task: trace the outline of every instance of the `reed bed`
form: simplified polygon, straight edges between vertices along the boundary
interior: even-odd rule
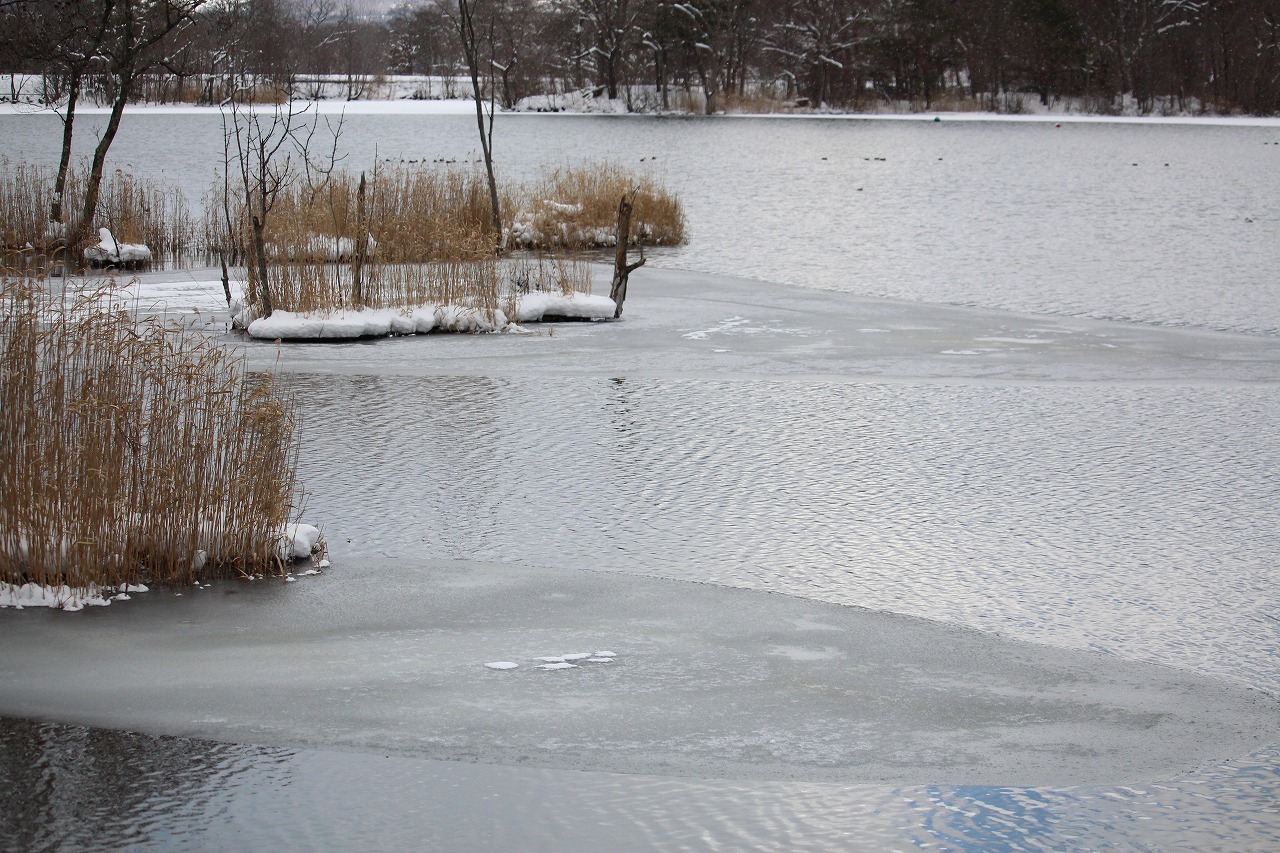
[[[616,239],[616,225],[619,200],[624,194],[632,201],[632,243],[649,245],[678,245],[685,241],[685,222],[680,201],[653,176],[634,172],[615,163],[564,166],[547,171],[525,194],[527,199],[513,231],[517,244],[532,248],[561,248],[576,250],[612,245]]]
[[[26,163],[11,164],[7,159],[0,159],[0,251],[9,256],[25,251],[29,253],[47,246],[57,234],[49,221],[49,212],[52,199],[53,179],[52,171]]]
[[[98,228],[107,227],[120,242],[145,244],[152,252],[154,265],[178,264],[207,251],[205,230],[198,226],[181,191],[118,170],[105,176],[88,241],[90,246],[98,241]],[[48,220],[54,196],[55,170],[0,158],[0,262],[7,269],[37,269],[41,266],[31,260],[51,256],[65,237],[65,227]],[[71,171],[64,189],[63,208],[65,216],[77,215],[82,204],[88,168]]]
[[[428,305],[469,307],[493,316],[498,308],[501,279],[494,254],[495,239],[491,232],[488,192],[481,172],[452,169],[423,171],[395,168],[374,173],[367,182],[363,206],[360,201],[359,176],[337,172],[319,187],[294,187],[280,194],[264,235],[274,309],[296,312],[316,312],[365,308],[406,309]],[[250,308],[257,308],[260,294],[256,265],[246,264]]]
[[[105,306],[99,293],[71,303],[48,298],[41,281],[9,278],[0,283],[0,469],[0,582],[86,589],[142,583],[185,584],[201,579],[279,573],[278,531],[295,515],[302,499],[294,475],[297,454],[296,403],[267,376],[247,374],[243,360],[207,337]]]
[[[367,175],[362,203],[359,176],[336,171],[318,186],[293,185],[278,195],[263,237],[274,310],[306,313],[367,308],[409,309],[429,305],[455,305],[491,312],[503,305],[509,315],[513,296],[532,291],[591,293],[591,266],[573,253],[610,244],[616,239],[617,206],[624,192],[633,202],[633,242],[662,246],[684,241],[684,217],[678,200],[651,177],[637,176],[619,166],[607,164],[549,171],[535,184],[516,188],[503,198],[504,211],[519,211],[506,223],[514,248],[533,249],[537,254],[496,264],[486,178],[479,169],[390,167]],[[227,246],[231,257],[239,254],[231,247],[251,245],[242,208],[237,204],[232,218],[243,235],[230,239],[221,208],[206,217],[207,242]],[[258,268],[244,258],[250,312],[262,309]]]
[[[593,286],[592,270],[589,262],[579,258],[562,255],[552,255],[539,253],[532,256],[514,257],[503,266],[504,291],[516,294],[535,292],[559,292],[566,296],[574,294],[591,294]]]

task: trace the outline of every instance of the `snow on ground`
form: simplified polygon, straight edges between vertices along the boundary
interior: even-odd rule
[[[1280,126],[1280,117],[1230,116],[1200,114],[1193,109],[1179,115],[1142,115],[1131,97],[1125,100],[1112,115],[1086,113],[1080,99],[1060,98],[1047,108],[1034,96],[1020,98],[1015,106],[1020,112],[957,111],[935,110],[915,113],[913,104],[901,102],[884,105],[885,112],[842,112],[830,107],[804,108],[792,107],[790,112],[753,113],[747,112],[717,113],[716,117],[853,119],[933,121],[936,117],[959,121],[1080,122]],[[346,75],[315,75],[300,81],[302,95],[320,94],[319,101],[300,97],[295,103],[315,115],[473,115],[476,107],[472,98],[459,96],[469,91],[469,80],[418,75],[389,75],[380,83],[364,80],[360,100],[348,100]],[[631,112],[625,99],[598,98],[591,89],[523,98],[507,114],[626,115],[650,116],[659,113],[656,96],[644,87],[634,87],[632,106],[640,112]],[[0,100],[0,115],[54,112],[39,102],[40,79],[33,75],[0,75],[0,90],[18,92],[18,101]],[[219,113],[219,107],[184,104],[130,104],[125,112],[184,114]],[[110,105],[80,104],[78,115],[109,114]],[[270,104],[248,108],[267,113],[275,110]],[[667,111],[682,117],[691,113]]]
[[[486,311],[458,306],[426,306],[405,311],[393,309],[370,309],[317,313],[299,313],[276,310],[270,317],[248,320],[249,315],[243,312],[237,315],[237,323],[245,328],[250,337],[266,340],[304,340],[349,339],[395,335],[423,334],[434,331],[471,332],[489,332],[500,331],[509,325],[501,310],[489,315]]]
[[[561,318],[592,320],[613,318],[616,305],[609,297],[589,294],[535,291],[518,296],[514,318],[499,310],[492,317],[482,310],[460,306],[424,306],[413,309],[374,309],[305,313],[275,311],[270,318],[256,318],[244,308],[244,284],[238,281],[229,282],[232,299],[229,309],[221,280],[194,277],[185,281],[179,271],[137,275],[124,282],[113,279],[91,279],[68,283],[69,294],[150,315],[225,315],[229,313],[238,326],[245,329],[252,338],[263,340],[336,340],[443,332],[519,332],[519,324]]]
[[[437,331],[462,333],[520,331],[518,323],[535,322],[554,317],[581,319],[611,319],[615,311],[615,303],[606,297],[593,295],[533,292],[519,296],[514,322],[502,310],[490,311],[462,306],[427,306],[411,309],[371,309],[302,313],[276,311],[268,318],[254,318],[245,310],[235,311],[236,324],[246,329],[250,337],[263,340],[346,340],[359,338],[421,334]]]

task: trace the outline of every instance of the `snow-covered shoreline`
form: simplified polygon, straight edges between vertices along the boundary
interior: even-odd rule
[[[501,116],[584,116],[626,118],[678,117],[682,118],[853,121],[908,121],[931,122],[935,120],[969,122],[1120,124],[1267,127],[1280,127],[1280,117],[1205,115],[1115,115],[1052,111],[1016,114],[978,111],[868,112],[813,111],[778,113],[732,112],[706,116],[682,112],[628,112],[624,110],[568,106],[554,110],[520,109],[499,111]],[[403,99],[378,101],[366,100],[349,101],[337,100],[303,101],[309,111],[321,115],[474,115],[475,105],[470,99],[426,100]],[[128,105],[124,111],[130,115],[218,115],[220,107],[183,104],[145,105]],[[0,102],[0,115],[56,114],[55,108],[27,103]],[[109,106],[81,106],[76,109],[80,115],[105,115],[111,112]],[[256,111],[271,112],[275,107],[260,104]]]
[[[603,320],[613,318],[616,303],[607,297],[578,293],[573,294],[533,292],[518,296],[515,316],[510,318],[500,309],[492,311],[457,305],[429,305],[407,309],[368,309],[315,312],[293,312],[277,310],[270,317],[260,318],[233,302],[232,313],[234,323],[252,338],[262,340],[344,340],[437,332],[470,333],[521,332],[520,323],[540,322],[549,317],[588,320]]]

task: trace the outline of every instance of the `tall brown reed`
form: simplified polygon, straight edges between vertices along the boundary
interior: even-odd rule
[[[337,172],[319,186],[295,186],[280,194],[268,225],[266,240],[274,308],[299,312],[372,308],[404,309],[428,305],[457,305],[492,313],[498,308],[500,278],[494,256],[495,238],[490,232],[487,191],[481,173],[454,169],[421,171],[397,168],[375,172],[368,182],[362,221],[358,196],[359,176]],[[251,306],[258,296],[257,270],[248,265]],[[356,267],[360,270],[360,287],[356,287]]]
[[[242,360],[211,339],[151,320],[138,321],[124,310],[106,307],[95,294],[72,303],[49,299],[40,280],[6,278],[0,285],[0,447],[0,582],[79,586],[137,583],[189,583],[195,579],[278,571],[274,536],[301,503],[294,475],[297,451],[295,401],[276,387],[270,377],[248,374]]]

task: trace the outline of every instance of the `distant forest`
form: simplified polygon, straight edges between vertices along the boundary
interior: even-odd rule
[[[1047,105],[1066,99],[1088,112],[1277,114],[1280,110],[1280,0],[736,0],[462,0],[472,5],[495,99],[508,108],[526,96],[589,90],[596,96],[623,99],[630,109],[718,111],[802,107],[871,110],[895,104],[927,109],[968,107],[1017,112],[1037,101]],[[108,15],[159,15],[172,6],[194,14],[179,38],[168,41],[131,83],[139,99],[217,103],[245,81],[268,82],[305,97],[318,79],[340,82],[330,97],[369,98],[386,75],[427,75],[460,81],[466,67],[457,30],[458,0],[419,0],[373,15],[331,0],[0,0],[0,72],[41,75],[43,88],[56,96],[59,77],[69,63],[108,64],[74,48]],[[109,97],[112,78],[106,67],[97,69],[99,85]]]

